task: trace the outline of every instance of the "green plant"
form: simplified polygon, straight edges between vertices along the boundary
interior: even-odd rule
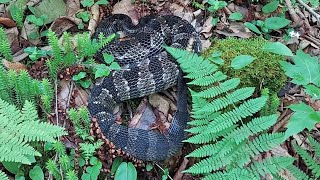
[[[269,97],[267,101],[265,106],[261,109],[260,114],[264,116],[274,114],[278,113],[277,112],[277,110],[280,104],[280,100],[277,95],[276,93],[270,93],[269,89],[266,88],[262,90],[261,93],[262,96],[267,96]]]
[[[1,99],[0,100],[0,152],[1,150],[0,159],[1,162],[16,162],[24,164],[31,164],[30,156],[41,156],[41,154],[31,146],[31,142],[45,141],[48,142],[55,142],[57,138],[61,136],[66,134],[64,128],[51,124],[44,122],[42,122],[38,119],[37,112],[34,105],[28,101],[26,101],[21,111],[15,106],[8,103]]]
[[[0,28],[0,57],[3,56],[6,60],[11,61],[13,60],[13,58],[9,42],[4,30],[1,26]]]
[[[212,0],[208,0],[207,4],[208,3],[209,4],[208,11],[211,12],[215,12],[227,6],[227,3],[224,1]]]
[[[53,31],[49,31],[48,34],[49,45],[52,47],[52,58],[46,62],[49,69],[49,72],[52,79],[56,79],[58,72],[63,69],[72,65],[77,64],[81,64],[87,67],[92,68],[96,75],[96,77],[107,76],[110,72],[110,67],[103,64],[96,64],[93,59],[93,57],[97,52],[101,48],[108,44],[115,36],[114,34],[106,38],[101,34],[99,37],[99,42],[95,39],[91,39],[88,33],[77,34],[77,45],[75,51],[72,47],[72,43],[70,33],[63,33],[63,43],[59,45],[58,38]],[[109,72],[109,73],[101,73],[103,72]],[[110,66],[113,64],[111,62]]]
[[[114,179],[117,180],[127,179],[128,180],[136,180],[137,178],[137,173],[136,169],[132,163],[130,162],[126,163],[128,162],[122,162],[117,169],[115,175]]]
[[[50,114],[51,111],[51,105],[53,98],[53,88],[51,84],[48,79],[44,79],[41,81],[32,79],[26,71],[22,71],[18,73],[12,70],[8,71],[0,67],[0,88],[1,92],[0,94],[0,98],[21,108],[26,99],[27,100],[34,103],[40,101],[43,106],[43,110]]]
[[[91,80],[86,78],[86,74],[87,76],[86,72],[79,72],[78,74],[73,76],[72,79],[74,81],[79,84],[84,88],[89,88],[91,83]]]
[[[16,1],[11,1],[10,7],[9,9],[12,19],[16,22],[18,27],[21,28],[22,28],[23,24],[24,14],[24,8],[28,0],[18,0]]]
[[[36,25],[37,26],[42,26],[44,25],[46,20],[48,17],[48,16],[44,14],[39,17],[39,18],[34,15],[29,15],[26,17],[28,21]]]
[[[304,91],[313,99],[311,100],[316,100],[320,98],[320,80],[319,76],[320,70],[320,65],[316,57],[312,57],[301,50],[296,51],[298,52],[294,56],[290,49],[283,50],[279,52],[272,49],[264,48],[264,49],[274,53],[283,53],[283,51],[290,51],[285,54],[293,56],[293,64],[285,61],[280,62],[282,68],[285,72],[285,74],[293,80],[291,80],[294,84],[301,85],[304,89]],[[320,112],[315,110],[310,106],[306,105],[305,103],[299,102],[298,104],[294,104],[287,106],[295,112],[290,118],[285,135],[285,139],[286,138],[292,135],[300,132],[306,128],[310,130],[314,127],[314,125],[320,121]],[[273,43],[279,47],[281,43]],[[286,46],[282,44],[283,48]]]
[[[307,151],[298,145],[294,142],[292,142],[292,145],[294,149],[299,155],[305,163],[310,171],[311,171],[312,178],[311,178],[305,173],[300,170],[293,165],[288,168],[289,171],[296,177],[300,179],[319,179],[320,175],[320,165],[317,161],[316,159],[320,157],[320,143],[315,140],[309,136],[308,139],[312,148],[314,151],[314,156],[312,157]]]
[[[48,55],[48,51],[39,49],[40,48],[34,47],[28,47],[24,49],[24,52],[29,54],[29,58],[34,62],[38,60],[38,59],[42,57],[46,57]]]
[[[90,134],[90,124],[91,120],[87,108],[82,107],[77,110],[72,108],[68,112],[71,121],[74,125],[75,131],[77,135],[78,136],[83,140],[87,140],[92,141],[94,140],[92,136]]]
[[[241,79],[240,87],[249,86],[256,87],[259,93],[260,88],[268,88],[271,93],[277,93],[283,86],[287,80],[287,78],[280,66],[279,62],[283,60],[283,56],[277,55],[267,52],[263,51],[262,48],[268,42],[262,38],[254,38],[245,40],[243,39],[230,38],[223,40],[216,40],[215,42],[204,55],[211,60],[215,56],[214,51],[221,51],[221,58],[226,62],[218,68],[227,75],[232,77],[236,77]],[[239,70],[231,69],[230,67],[233,59],[241,55],[249,55],[256,59],[252,63],[245,67]]]
[[[206,175],[204,179],[216,179],[219,177],[223,179],[259,179],[267,174],[277,175],[281,169],[283,169],[292,164],[295,158],[287,157],[272,157],[265,159],[261,162],[257,162],[254,157],[279,145],[284,141],[284,133],[269,133],[265,132],[276,122],[278,116],[274,114],[266,116],[254,117],[262,108],[266,103],[268,98],[265,96],[255,98],[251,98],[255,88],[251,87],[236,88],[241,83],[239,78],[226,79],[228,78],[218,70],[218,66],[212,63],[207,59],[187,51],[166,47],[166,50],[175,58],[180,65],[181,69],[188,75],[184,76],[192,80],[189,84],[196,86],[200,86],[205,89],[198,92],[191,90],[192,102],[192,116],[194,120],[188,123],[193,127],[188,130],[193,136],[184,141],[187,142],[202,145],[187,156],[201,158],[200,161],[183,172]]]
[[[283,28],[290,24],[291,21],[285,18],[279,17],[268,17],[270,18],[266,18],[264,21],[260,20],[249,22],[244,23],[245,26],[254,32],[258,34],[269,33],[273,30],[275,30]],[[258,26],[260,29],[260,30],[256,27]]]

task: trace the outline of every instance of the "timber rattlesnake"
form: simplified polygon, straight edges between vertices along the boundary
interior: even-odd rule
[[[148,16],[141,18],[138,25],[134,25],[128,16],[120,14],[116,14],[107,18],[98,25],[94,38],[98,38],[99,33],[103,33],[105,37],[112,34],[121,31],[127,35],[130,39],[123,41],[119,40],[115,40],[100,50],[96,55],[98,60],[103,61],[103,53],[108,53],[113,55],[118,63],[121,65],[122,69],[111,73],[109,77],[105,77],[99,82],[97,82],[91,91],[88,107],[91,115],[96,118],[103,133],[116,147],[141,160],[159,161],[163,160],[172,155],[182,146],[182,141],[185,137],[185,129],[189,116],[187,110],[187,88],[181,72],[172,57],[161,47],[165,44],[174,47],[185,49],[188,47],[188,43],[193,40],[192,48],[194,52],[199,53],[201,49],[201,42],[194,28],[187,21],[175,16]],[[113,111],[117,103],[130,99],[141,97],[164,90],[177,84],[178,95],[177,110],[170,126],[166,133],[162,134],[158,132],[128,127],[115,123],[115,117]]]

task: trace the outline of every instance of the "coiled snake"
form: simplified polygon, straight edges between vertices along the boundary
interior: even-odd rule
[[[201,43],[197,33],[191,24],[179,17],[170,15],[164,16],[147,16],[140,19],[138,25],[133,24],[130,17],[122,14],[117,14],[108,17],[98,25],[94,38],[98,38],[99,33],[103,33],[105,37],[112,34],[121,31],[130,38],[127,40],[115,40],[101,49],[96,55],[98,60],[103,61],[103,53],[108,53],[113,55],[122,68],[121,70],[113,71],[109,76],[104,78],[92,88],[88,106],[90,114],[96,118],[103,133],[116,147],[141,160],[158,161],[163,160],[172,155],[182,147],[182,141],[185,137],[184,131],[189,117],[187,109],[187,88],[178,66],[173,58],[161,47],[166,44],[173,47],[185,49],[190,45],[190,39],[194,40],[191,46],[194,52],[198,53],[201,49]],[[164,90],[177,84],[177,109],[170,126],[164,134],[158,132],[145,130],[136,128],[129,128],[123,125],[117,124],[113,111],[117,104],[123,101],[144,96]]]

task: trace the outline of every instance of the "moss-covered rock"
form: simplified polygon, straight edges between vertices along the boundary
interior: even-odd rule
[[[241,78],[241,86],[249,86],[256,87],[259,92],[263,88],[267,88],[273,93],[277,93],[283,86],[287,80],[287,78],[284,72],[280,66],[279,61],[284,60],[284,57],[282,56],[269,53],[262,50],[263,45],[267,43],[268,41],[261,38],[241,39],[231,38],[221,40],[216,40],[208,50],[204,52],[204,56],[206,57],[210,56],[213,52],[218,51],[222,52],[221,58],[226,61],[221,67],[221,71],[225,73],[231,77],[237,77]],[[255,58],[254,62],[247,66],[239,70],[235,70],[230,67],[231,62],[237,55],[249,55]]]

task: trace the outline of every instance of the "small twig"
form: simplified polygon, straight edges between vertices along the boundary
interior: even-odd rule
[[[285,2],[288,8],[289,13],[295,25],[298,25],[301,21],[301,19],[297,14],[295,10],[292,5],[291,0],[285,0]]]
[[[320,21],[320,14],[318,14],[309,6],[301,0],[297,0],[300,4],[306,8],[317,20],[318,21]]]
[[[56,121],[56,125],[59,125],[59,121],[58,108],[58,95],[57,91],[58,85],[57,80],[54,81],[55,89],[55,107]]]
[[[155,164],[156,166],[164,172],[166,171],[161,167],[161,166],[156,163]],[[171,180],[173,180],[171,176],[170,178],[170,175],[167,175],[167,177]]]

